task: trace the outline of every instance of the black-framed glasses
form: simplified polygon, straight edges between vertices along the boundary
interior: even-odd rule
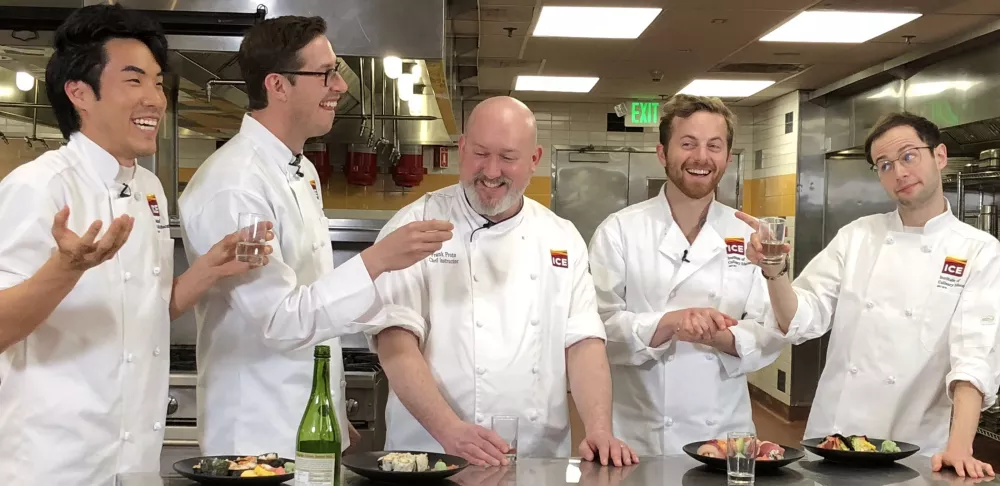
[[[881,159],[875,162],[871,170],[881,176],[894,171],[896,163],[899,162],[905,167],[910,167],[914,163],[920,160],[920,150],[925,149],[932,150],[931,146],[922,146],[909,148],[905,150],[894,159]]]
[[[277,74],[307,76],[322,76],[324,79],[324,86],[329,87],[330,79],[335,79],[339,74],[340,62],[334,67],[325,71],[278,71]]]

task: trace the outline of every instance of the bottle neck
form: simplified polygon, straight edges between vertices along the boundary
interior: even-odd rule
[[[313,383],[311,393],[314,397],[319,393],[325,396],[329,396],[330,392],[330,386],[329,382],[330,378],[330,372],[329,370],[330,362],[329,358],[317,358],[314,360]]]

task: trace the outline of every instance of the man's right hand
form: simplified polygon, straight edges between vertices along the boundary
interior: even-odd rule
[[[454,226],[449,221],[431,220],[425,221],[414,221],[395,230],[380,241],[362,252],[362,258],[373,279],[387,271],[399,270],[407,268],[441,249],[444,242],[451,239]]]
[[[57,246],[61,266],[68,271],[83,272],[100,264],[112,258],[116,253],[126,242],[134,225],[134,218],[127,215],[123,215],[113,220],[106,234],[99,240],[94,242],[103,224],[100,220],[93,222],[82,237],[67,228],[67,223],[70,211],[67,205],[55,215],[51,231]]]
[[[772,276],[781,272],[784,264],[770,265],[764,262],[763,246],[761,242],[762,232],[764,232],[763,236],[768,237],[770,236],[766,228],[762,228],[760,222],[755,218],[743,212],[737,211],[735,216],[748,225],[754,230],[749,241],[745,246],[745,257],[752,263],[760,267],[766,276]],[[791,250],[791,246],[784,242],[782,252],[786,259]]]
[[[488,465],[497,466],[509,464],[504,455],[509,450],[508,446],[502,438],[493,431],[477,425],[463,422],[448,428],[445,436],[439,441],[447,454],[458,456],[468,460],[471,464],[479,466]]]
[[[713,308],[689,308],[666,313],[661,319],[659,325],[671,331],[678,340],[690,342],[702,342],[710,339],[717,333],[737,324],[737,320]]]

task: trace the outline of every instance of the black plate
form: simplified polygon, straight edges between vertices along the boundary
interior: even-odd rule
[[[903,442],[895,442],[901,451],[896,453],[864,452],[823,449],[818,447],[826,438],[813,438],[804,440],[800,443],[810,452],[832,462],[854,465],[889,465],[901,459],[911,456],[921,449],[916,445]],[[882,439],[867,438],[867,440],[877,448],[881,447]]]
[[[279,485],[290,480],[294,479],[294,473],[263,477],[250,477],[246,478],[235,476],[214,476],[195,472],[193,466],[197,465],[201,460],[206,459],[216,458],[234,461],[241,457],[248,457],[246,456],[224,455],[220,456],[208,456],[185,459],[174,463],[173,469],[186,478],[207,486],[221,485],[219,486],[232,485],[261,486],[266,485]],[[282,458],[285,462],[294,462],[293,460]]]
[[[755,462],[755,472],[761,472],[765,473],[775,471],[783,467],[802,459],[805,455],[803,451],[783,445],[779,444],[785,451],[783,460],[759,460]],[[716,458],[704,456],[697,454],[697,449],[707,441],[698,441],[683,446],[683,451],[691,457],[708,466],[713,469],[727,471],[727,462],[725,458]]]
[[[468,466],[468,462],[460,457],[439,453],[412,451],[375,451],[351,454],[343,457],[343,464],[347,469],[372,481],[388,483],[437,482],[455,474]],[[382,471],[379,467],[377,462],[379,458],[392,452],[418,454],[428,454],[428,464],[432,469],[437,460],[441,460],[450,466],[456,464],[456,468],[442,471],[408,472]]]

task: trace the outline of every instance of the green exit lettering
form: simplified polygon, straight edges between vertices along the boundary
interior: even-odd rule
[[[659,102],[645,102],[633,101],[630,105],[630,110],[627,126],[657,126],[659,122]]]

